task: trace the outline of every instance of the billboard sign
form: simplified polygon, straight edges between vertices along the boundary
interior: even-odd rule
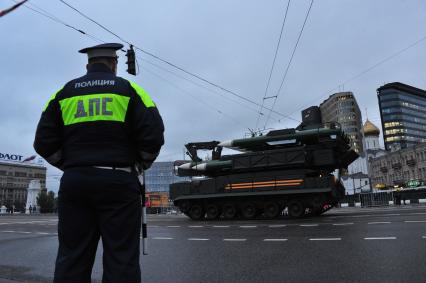
[[[2,160],[6,161],[10,161],[21,162],[23,157],[24,156],[16,154],[4,153],[0,152],[0,161]]]

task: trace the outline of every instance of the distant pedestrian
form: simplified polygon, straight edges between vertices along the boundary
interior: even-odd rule
[[[29,208],[29,212],[31,215],[32,211],[32,206],[30,204]]]
[[[33,208],[33,215],[36,211],[36,206],[33,206],[32,210]]]

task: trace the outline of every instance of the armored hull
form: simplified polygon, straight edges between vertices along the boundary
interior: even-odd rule
[[[307,214],[314,215],[319,215],[336,205],[338,201],[345,193],[344,188],[340,181],[340,171],[346,167],[359,156],[349,147],[349,140],[337,124],[329,125],[318,125],[302,125],[295,129],[288,129],[269,132],[266,136],[222,142],[192,143],[187,145],[188,153],[191,157],[192,162],[180,162],[176,167],[178,176],[193,176],[190,181],[174,183],[170,185],[170,197],[178,208],[193,220],[210,219],[230,219],[238,217],[249,219],[257,217],[274,218],[286,211],[292,217],[301,217]],[[196,155],[197,149],[212,149],[214,160],[208,161],[203,161]],[[222,147],[229,147],[244,151],[239,154],[221,156]]]

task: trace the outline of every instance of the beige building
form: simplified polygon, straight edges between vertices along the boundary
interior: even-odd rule
[[[41,187],[42,191],[46,189],[46,167],[25,163],[0,162],[0,206],[4,205],[9,208],[13,205],[15,205],[17,209],[22,209],[26,202],[27,194],[27,188],[31,180],[40,180]]]
[[[321,114],[323,123],[330,122],[338,122],[344,131],[349,137],[351,141],[351,145],[357,153],[363,152],[363,146],[361,128],[362,130],[362,121],[361,112],[354,96],[352,92],[341,92],[330,95],[328,99],[324,100],[320,105]]]
[[[411,147],[393,152],[390,152],[386,155],[370,160],[371,176],[372,185],[376,188],[399,186],[407,187],[409,182],[419,184],[426,181],[426,143],[421,143]]]

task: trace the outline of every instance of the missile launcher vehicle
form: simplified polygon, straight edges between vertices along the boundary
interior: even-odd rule
[[[191,177],[189,181],[178,182],[170,185],[170,197],[181,211],[193,220],[212,219],[232,219],[238,217],[249,219],[258,217],[273,218],[280,216],[285,209],[290,217],[301,217],[307,215],[319,215],[336,205],[338,201],[346,192],[340,180],[340,173],[359,156],[350,146],[350,142],[338,123],[321,123],[321,115],[318,107],[314,106],[302,111],[302,123],[296,128],[270,131],[266,135],[221,142],[217,141],[193,143],[186,144],[187,154],[191,157],[191,161],[175,161],[175,170],[178,176]],[[212,160],[204,161],[196,154],[200,150],[212,150]],[[241,152],[237,154],[222,155],[222,148],[230,148]]]

